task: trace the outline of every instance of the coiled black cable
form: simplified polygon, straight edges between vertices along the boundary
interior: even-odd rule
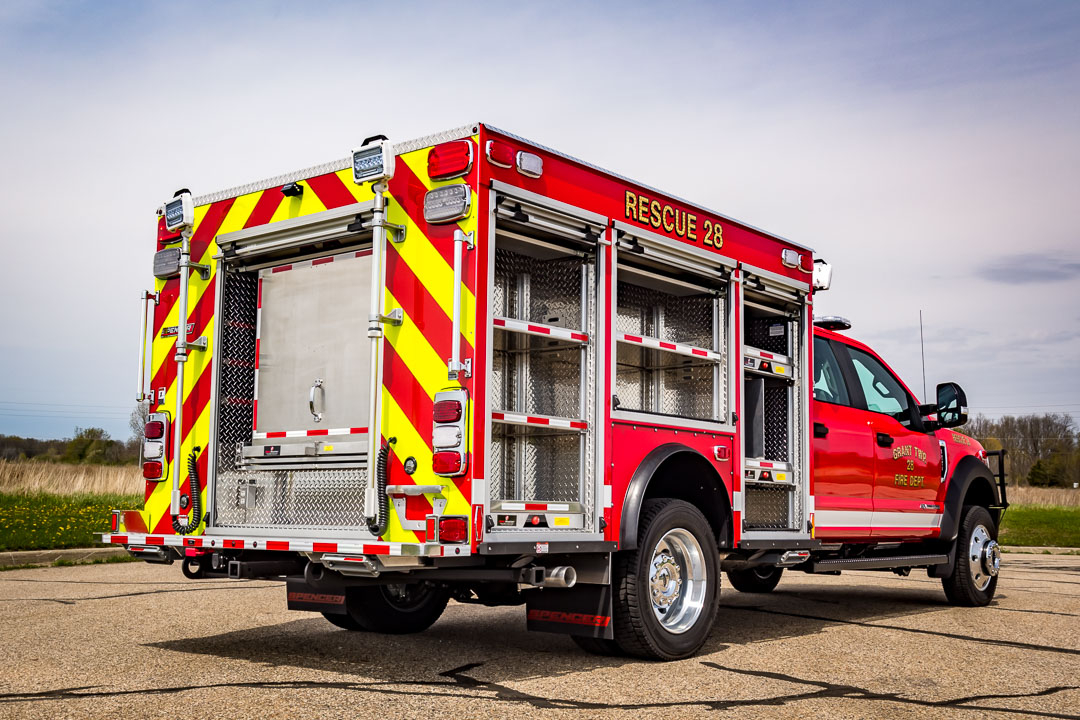
[[[194,531],[200,524],[202,520],[198,469],[197,465],[198,453],[201,448],[196,446],[189,456],[187,464],[189,477],[189,495],[192,505],[191,520],[185,524],[181,523],[180,516],[173,516],[173,530],[180,535],[187,535]]]
[[[388,511],[388,500],[386,492],[387,482],[387,469],[390,444],[396,443],[396,437],[390,437],[387,443],[383,443],[378,454],[376,465],[376,487],[377,495],[375,512],[369,515],[368,529],[376,538],[385,533],[389,522]]]

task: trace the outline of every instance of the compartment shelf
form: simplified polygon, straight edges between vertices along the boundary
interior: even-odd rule
[[[521,425],[583,431],[589,427],[585,420],[553,416],[547,416],[499,411],[492,411],[491,417],[493,422],[515,425]]]
[[[561,327],[497,316],[492,319],[494,327],[513,332],[538,336],[548,337],[580,343],[586,343],[590,340],[586,333]]]
[[[686,356],[715,361],[719,361],[723,358],[720,353],[700,347],[665,341],[652,337],[636,335],[625,333],[618,333],[616,337],[617,341]]]
[[[770,377],[777,377],[794,380],[794,364],[789,356],[779,353],[770,352],[744,344],[743,353],[743,366],[746,371]]]

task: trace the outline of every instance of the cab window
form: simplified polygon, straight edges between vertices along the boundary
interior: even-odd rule
[[[814,400],[823,402],[842,405],[850,405],[848,393],[841,373],[840,366],[829,342],[823,338],[815,337],[813,349],[814,357]]]
[[[871,355],[850,345],[848,350],[860,386],[863,392],[868,410],[892,416],[907,427],[911,424],[911,400],[901,384],[881,362]]]

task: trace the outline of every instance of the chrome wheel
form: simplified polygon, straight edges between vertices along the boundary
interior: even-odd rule
[[[650,567],[649,587],[653,612],[660,624],[669,632],[676,634],[684,633],[693,626],[703,611],[708,579],[702,548],[690,531],[677,527],[667,532],[655,546]]]
[[[1001,554],[998,544],[991,536],[987,528],[980,524],[972,532],[968,555],[969,568],[973,585],[977,590],[982,591],[988,587],[993,577],[997,576],[1000,568]]]

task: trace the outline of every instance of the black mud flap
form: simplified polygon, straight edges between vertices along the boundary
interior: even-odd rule
[[[549,588],[526,591],[527,630],[608,639],[613,639],[611,587],[607,585],[593,585],[589,584],[566,589]]]
[[[287,605],[289,610],[310,611],[343,615],[347,614],[345,588],[317,589],[313,588],[302,580],[289,579],[286,583],[287,593]]]

